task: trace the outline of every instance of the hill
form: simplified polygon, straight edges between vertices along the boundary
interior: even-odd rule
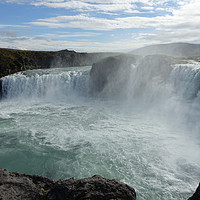
[[[171,43],[169,44],[165,44],[153,45],[144,47],[131,51],[132,54],[143,55],[143,56],[150,55],[158,54],[162,54],[175,57],[193,57],[200,56],[200,45],[198,44],[180,43]]]
[[[66,67],[81,66],[92,65],[93,63],[98,61],[106,57],[116,55],[119,53],[80,53],[73,51],[66,50],[58,51],[32,51],[24,50],[6,49],[0,48],[0,78],[9,74],[12,74],[21,71],[31,69],[45,68],[58,67]]]

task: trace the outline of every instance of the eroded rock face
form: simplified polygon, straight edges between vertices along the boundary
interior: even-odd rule
[[[126,91],[127,87],[130,87],[130,84],[134,84],[132,80],[135,80],[136,88],[138,84],[138,88],[140,91],[144,90],[152,81],[155,77],[159,78],[163,82],[167,80],[170,74],[172,69],[171,65],[175,62],[174,58],[168,56],[158,55],[153,55],[144,57],[144,58],[127,54],[122,55],[114,57],[110,57],[93,64],[92,68],[90,72],[90,90],[92,95],[96,94],[103,93],[103,95],[108,94],[111,96],[114,94],[119,93]],[[121,95],[124,96],[125,94]]]
[[[136,200],[136,195],[135,190],[129,186],[116,180],[111,180],[103,178],[100,176],[96,175],[90,178],[78,179],[73,178],[66,180],[61,180],[56,182],[50,179],[43,177],[39,176],[31,175],[20,174],[15,172],[10,172],[4,169],[0,168],[0,200],[41,200],[81,200],[85,199],[90,200],[126,200]]]
[[[101,177],[101,176],[96,175],[90,178],[80,179],[76,179],[72,178],[68,180],[62,181],[57,182],[53,187],[49,193],[47,194],[46,199],[51,200],[60,200],[64,199],[69,200],[73,199],[74,200],[81,200],[85,199],[94,200],[108,200],[112,199],[119,200],[135,200],[136,198],[136,194],[134,189],[127,185],[118,181],[119,180],[109,180]]]
[[[140,58],[140,57],[132,55],[127,54],[123,54],[118,56],[113,57],[109,57],[98,62],[93,64],[90,73],[90,91],[93,95],[101,93],[104,89],[111,90],[113,91],[118,89],[122,90],[127,81],[130,74],[131,69],[131,65],[134,65]]]
[[[3,200],[19,200],[23,199],[30,200],[34,200],[42,198],[44,194],[44,191],[49,189],[52,185],[54,182],[51,180],[47,178],[39,176],[32,175],[27,175],[21,174],[14,172],[12,173],[4,169],[0,168],[0,199]]]

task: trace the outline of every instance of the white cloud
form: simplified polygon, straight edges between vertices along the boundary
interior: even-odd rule
[[[75,16],[61,16],[50,18],[44,19],[40,19],[34,22],[29,23],[31,24],[41,26],[46,26],[52,28],[67,28],[65,27],[72,28],[80,28],[86,30],[111,30],[119,28],[121,28],[121,27],[118,21],[104,18],[99,18],[93,17],[86,15],[77,15]]]
[[[38,35],[31,37],[17,37],[15,34],[9,41],[9,32],[0,33],[5,38],[0,38],[0,46],[8,46],[9,42],[19,48],[49,50],[56,50],[65,49],[69,47],[78,51],[116,51],[128,49],[133,49],[144,45],[160,43],[177,42],[200,42],[199,34],[200,32],[200,16],[199,12],[200,4],[200,0],[125,0],[96,0],[94,3],[94,0],[43,0],[7,0],[7,2],[18,3],[28,3],[39,7],[40,6],[70,9],[77,11],[72,15],[67,15],[38,19],[34,20],[28,24],[31,28],[40,29],[44,26],[47,31],[52,33],[50,34]],[[89,39],[85,37],[93,37],[93,39],[100,34],[99,32],[106,34],[106,32],[112,31],[110,35],[114,33],[117,42],[96,42],[88,41],[86,42],[79,39],[79,42],[68,41],[73,37],[81,37]],[[127,36],[127,40],[121,40],[117,37],[119,29],[121,33],[121,37],[126,38],[126,31],[133,31],[134,37],[131,41]],[[0,25],[0,28],[10,28],[8,29],[26,26],[14,25]],[[75,33],[69,32],[70,28],[81,29],[85,31]],[[147,13],[154,11],[154,14],[149,17],[143,13],[141,9],[145,9]],[[102,15],[96,15],[96,13],[105,13],[112,14],[112,16]],[[62,32],[59,36],[53,31]],[[50,30],[45,27],[54,28],[54,30],[50,29]],[[139,8],[137,3],[141,3]],[[139,15],[130,13],[136,13],[140,13]],[[160,14],[156,17],[156,12]],[[142,28],[143,33],[140,32]]]
[[[10,25],[6,24],[8,25],[4,24],[0,24],[0,28],[24,28],[28,26],[22,25]]]
[[[131,13],[135,13],[139,12],[142,8],[146,10],[145,12],[147,12],[150,10],[158,8],[161,6],[167,9],[167,2],[171,2],[175,4],[178,4],[180,0],[95,0],[97,1],[91,0],[6,0],[5,2],[9,3],[28,4],[33,5],[39,7],[44,6],[42,7],[59,8],[63,8],[69,10],[73,10],[77,12],[92,12],[101,13],[114,14],[118,14],[118,12]]]
[[[188,4],[186,0],[181,5],[179,1],[173,1],[180,5],[177,8],[171,9],[171,15],[168,14],[164,16],[147,17],[143,16],[123,17],[116,17],[112,19],[99,17],[90,16],[89,14],[80,14],[72,16],[60,16],[43,19],[39,19],[30,23],[39,26],[46,26],[52,28],[80,28],[86,30],[107,30],[122,29],[139,28],[143,28],[152,27],[159,30],[163,30],[167,31],[177,29],[193,28],[200,27],[200,14],[199,16],[200,0],[191,0]],[[105,6],[105,0],[99,0],[96,2],[103,4],[102,10],[107,11],[112,11],[120,9],[129,9],[128,4],[123,4],[121,0],[116,0],[110,8],[109,5]],[[57,2],[63,3],[72,8],[74,3],[74,7],[77,7],[77,1],[69,1],[69,2],[58,0]],[[142,1],[152,5],[156,3],[163,4],[169,1],[164,0],[158,0],[156,1]],[[92,2],[88,0],[81,0],[79,5],[79,9],[84,8],[85,4]],[[95,4],[91,4],[87,9],[95,9],[93,8],[100,5]],[[154,7],[141,7],[144,9],[153,11]],[[43,3],[45,4],[51,1],[43,1],[39,3]],[[129,0],[128,3],[136,2],[137,1]],[[118,5],[119,2],[125,6],[123,7]],[[114,2],[112,0],[108,0],[108,3]],[[163,10],[163,8],[157,8],[157,10]],[[55,2],[54,0],[50,2]]]
[[[151,27],[159,27],[159,25],[163,23],[167,24],[166,23],[171,20],[167,17],[157,17],[153,18],[145,17],[125,17],[121,18],[117,17],[118,18],[111,19],[92,17],[88,15],[78,15],[74,16],[61,16],[50,18],[42,19],[38,19],[37,21],[29,23],[31,24],[39,26],[46,26],[50,28],[80,28],[86,30],[103,30],[105,31],[119,29],[144,28]]]
[[[76,42],[65,40],[65,41],[49,39],[45,39],[44,37],[16,37],[11,39],[9,38],[0,38],[0,46],[3,47],[14,47],[18,49],[22,49],[43,50],[54,50],[69,49],[74,50],[80,52],[91,52],[112,51],[127,51],[128,48],[130,50],[136,47],[140,47],[142,46],[137,44],[139,43],[133,42],[132,41],[132,45],[129,40],[121,40],[113,42],[100,42],[84,41],[80,41]]]
[[[0,37],[16,37],[17,36],[17,32],[12,30],[0,30]]]
[[[34,38],[44,39],[48,39],[53,40],[56,38],[56,40],[57,40],[61,38],[81,38],[86,37],[84,38],[90,37],[88,38],[95,37],[101,35],[102,35],[102,33],[92,32],[72,32],[74,33],[68,32],[59,32],[57,33],[49,33],[41,35],[35,35]],[[1,36],[1,32],[0,30],[0,34]]]
[[[32,4],[36,6],[44,6],[54,8],[59,8],[70,9],[75,10],[79,12],[103,12],[105,13],[122,11],[125,12],[134,12],[137,7],[135,4],[135,2],[133,3],[129,1],[106,1],[95,1],[95,2],[79,0],[70,0],[68,1],[41,1],[33,2]]]

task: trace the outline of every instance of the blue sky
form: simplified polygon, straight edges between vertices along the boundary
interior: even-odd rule
[[[65,49],[74,50],[80,52],[120,51],[125,52],[147,45],[164,43],[179,42],[200,43],[200,0],[106,0],[0,0],[0,48],[10,48],[34,50],[58,50]]]

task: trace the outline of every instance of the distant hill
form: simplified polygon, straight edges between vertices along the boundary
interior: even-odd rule
[[[144,47],[131,51],[132,54],[143,55],[143,56],[150,55],[161,54],[176,57],[183,57],[200,56],[200,44],[179,43],[178,43],[172,43],[168,44],[165,44],[153,45],[145,47]]]
[[[66,50],[58,51],[32,51],[24,50],[6,49],[0,48],[0,78],[7,75],[15,73],[21,71],[31,69],[61,67],[65,67],[82,66],[91,65],[95,62],[97,62],[100,60],[109,56],[118,55],[119,53],[80,53],[73,51]]]

